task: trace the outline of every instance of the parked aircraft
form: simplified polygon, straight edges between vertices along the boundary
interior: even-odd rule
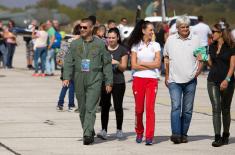
[[[2,23],[6,23],[10,20],[12,20],[14,21],[16,25],[15,26],[19,28],[25,28],[30,24],[33,19],[36,19],[39,23],[41,22],[45,22],[45,21],[50,19],[54,19],[59,21],[60,25],[65,25],[69,24],[70,20],[68,16],[64,14],[60,13],[56,10],[50,10],[46,8],[41,8],[37,9],[31,8],[33,9],[29,9],[24,12],[15,13],[7,12],[0,13],[0,20],[4,22]]]

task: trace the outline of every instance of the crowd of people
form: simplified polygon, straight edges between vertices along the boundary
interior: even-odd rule
[[[36,32],[36,20],[31,23],[32,35],[29,39],[25,38],[27,50],[27,67],[34,70],[33,76],[50,76],[54,75],[56,64],[61,66],[62,73],[61,78],[63,84],[57,106],[58,110],[63,110],[64,98],[67,90],[69,89],[69,110],[75,107],[74,100],[74,93],[78,102],[78,109],[83,130],[83,142],[85,146],[93,143],[95,134],[94,128],[97,104],[101,107],[101,130],[96,136],[106,141],[108,138],[108,132],[109,112],[111,105],[111,98],[112,96],[116,118],[116,137],[120,139],[124,137],[125,134],[122,129],[124,115],[123,106],[123,100],[126,88],[124,72],[128,68],[129,60],[131,66],[133,79],[132,88],[135,101],[135,121],[136,143],[142,143],[145,136],[145,145],[153,145],[155,122],[155,104],[158,88],[158,82],[161,74],[165,76],[165,84],[169,91],[171,102],[171,130],[172,134],[170,140],[175,144],[188,143],[188,132],[192,118],[194,101],[197,83],[197,78],[203,70],[209,71],[207,81],[207,88],[212,107],[213,122],[215,139],[211,146],[218,147],[229,143],[230,128],[231,118],[230,111],[234,90],[235,48],[235,41],[228,23],[224,19],[217,23],[210,28],[204,21],[202,16],[198,16],[199,23],[190,29],[190,20],[188,16],[179,16],[176,20],[176,33],[169,35],[169,26],[165,23],[161,23],[156,26],[152,23],[148,21],[140,20],[127,40],[123,38],[120,33],[127,23],[127,19],[122,17],[120,25],[116,25],[115,20],[109,20],[107,26],[98,24],[95,16],[90,16],[81,20],[74,28],[74,35],[64,49],[61,44],[61,34],[59,37],[59,23],[56,21],[40,24]],[[7,27],[3,27],[3,32],[0,39],[0,50],[3,56],[3,63],[4,67],[11,68],[16,42],[15,35],[11,31],[12,24]],[[66,50],[61,64],[55,60],[57,51],[61,51],[61,49]],[[143,118],[144,110],[146,113],[146,128],[143,124]],[[223,123],[223,132],[220,131]],[[3,51],[7,48],[7,52]]]

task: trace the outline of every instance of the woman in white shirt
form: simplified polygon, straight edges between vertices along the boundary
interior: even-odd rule
[[[154,33],[154,27],[152,23],[148,21],[141,20],[135,27],[132,33],[129,41],[129,45],[131,48],[131,65],[133,70],[135,70],[133,77],[133,92],[135,99],[135,104],[136,126],[135,128],[137,136],[136,137],[136,142],[141,143],[143,138],[144,128],[143,123],[143,119],[144,107],[146,107],[146,132],[145,137],[146,141],[146,145],[152,145],[154,136],[155,118],[155,111],[154,113],[155,102],[158,85],[159,71],[160,65],[160,46],[157,42],[153,42],[152,40]]]
[[[34,76],[45,76],[45,68],[47,52],[47,47],[48,33],[46,31],[46,24],[41,24],[38,31],[36,33],[34,28],[33,30],[32,35],[33,40],[34,39],[35,39],[34,46],[34,51],[35,49],[34,56],[35,72],[33,75]],[[38,68],[39,70],[38,63],[39,65],[38,60],[40,57],[41,65],[41,74],[38,73]]]

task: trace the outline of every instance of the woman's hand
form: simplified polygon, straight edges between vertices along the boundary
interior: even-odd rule
[[[120,62],[116,60],[112,59],[112,64],[117,64],[117,66]]]
[[[106,87],[106,93],[109,94],[112,90],[112,86],[108,85]]]
[[[221,91],[225,90],[228,86],[228,81],[227,80],[223,80],[221,84],[220,85],[220,89]]]
[[[202,56],[200,52],[197,56],[197,60],[199,61],[203,61],[202,58]]]
[[[62,84],[64,88],[65,87],[68,87],[69,85],[69,80],[63,80]]]

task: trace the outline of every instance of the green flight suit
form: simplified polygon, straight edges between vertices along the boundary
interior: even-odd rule
[[[77,98],[79,109],[80,114],[80,118],[83,130],[83,136],[92,136],[94,131],[94,127],[96,116],[96,105],[98,102],[101,93],[101,89],[102,81],[105,81],[105,85],[112,85],[113,79],[112,67],[111,62],[111,56],[105,47],[104,42],[100,39],[93,37],[92,41],[88,42],[85,41],[81,38],[72,42],[70,47],[70,51],[66,56],[64,62],[64,71],[63,76],[64,80],[70,80],[74,77],[76,98]],[[83,59],[90,59],[90,71],[86,72],[82,71],[82,67],[81,64]]]

